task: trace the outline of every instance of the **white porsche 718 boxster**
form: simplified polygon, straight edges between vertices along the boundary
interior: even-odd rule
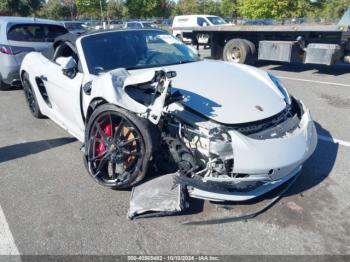
[[[94,32],[81,35],[66,34],[57,38],[50,50],[43,52],[31,52],[25,57],[20,70],[25,96],[32,114],[38,118],[47,116],[69,132],[84,144],[84,162],[89,173],[95,181],[110,188],[119,189],[133,186],[142,180],[151,164],[161,174],[178,172],[191,197],[221,201],[243,201],[262,195],[294,177],[301,171],[302,165],[314,151],[317,143],[316,129],[309,112],[302,102],[291,96],[276,77],[254,67],[226,62],[200,59],[196,52],[163,30],[127,30]]]

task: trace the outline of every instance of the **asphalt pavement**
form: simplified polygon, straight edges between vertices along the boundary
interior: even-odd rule
[[[233,216],[244,210],[252,210],[267,201],[269,197],[245,206],[230,204],[219,204],[201,201],[191,201],[191,209],[183,215],[158,218],[141,219],[131,221],[126,218],[129,204],[130,191],[116,191],[101,187],[92,180],[86,172],[82,161],[81,144],[49,119],[39,120],[33,118],[27,108],[22,89],[0,92],[0,254],[50,255],[65,254],[198,254],[350,254],[350,181],[349,177],[350,163],[350,66],[340,65],[331,67],[306,65],[290,65],[260,62],[257,66],[280,77],[290,93],[303,100],[310,109],[320,136],[316,152],[305,164],[301,175],[288,193],[275,205],[264,213],[252,220],[215,225],[185,226],[181,222]]]

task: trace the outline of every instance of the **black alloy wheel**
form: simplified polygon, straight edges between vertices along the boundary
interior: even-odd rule
[[[35,118],[42,118],[44,117],[41,112],[37,100],[35,93],[30,83],[28,73],[24,73],[22,77],[22,83],[25,97],[30,111]]]
[[[90,118],[87,125],[85,139],[85,161],[86,167],[89,173],[95,181],[104,186],[116,189],[128,188],[134,185],[142,179],[145,175],[152,150],[151,140],[147,127],[141,119],[129,112],[111,105],[103,105],[96,110]]]

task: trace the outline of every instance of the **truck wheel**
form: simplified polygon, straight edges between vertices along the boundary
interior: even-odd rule
[[[224,61],[239,63],[244,64],[248,63],[250,60],[251,55],[251,51],[249,46],[246,40],[240,39],[233,39],[229,41],[228,41],[225,46],[223,51],[223,55]]]
[[[242,40],[245,41],[248,45],[250,49],[250,53],[249,58],[250,56],[250,61],[247,62],[247,64],[251,64],[251,65],[255,63],[257,59],[257,54],[256,47],[254,43],[248,40],[244,39]]]
[[[140,182],[145,176],[153,150],[153,145],[149,127],[147,122],[128,111],[110,104],[106,104],[97,108],[92,114],[86,126],[85,133],[85,147],[84,164],[92,178],[98,183],[109,188],[116,189],[128,188]]]

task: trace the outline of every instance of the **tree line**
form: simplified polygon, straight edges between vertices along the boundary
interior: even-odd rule
[[[345,11],[350,5],[350,0],[46,0],[1,0],[0,5],[0,15],[33,16],[43,17],[53,19],[66,19],[89,18],[97,19],[106,18],[167,18],[183,14],[210,14],[225,17],[253,19],[284,19],[298,17],[315,17],[329,19],[336,19],[342,16]]]

